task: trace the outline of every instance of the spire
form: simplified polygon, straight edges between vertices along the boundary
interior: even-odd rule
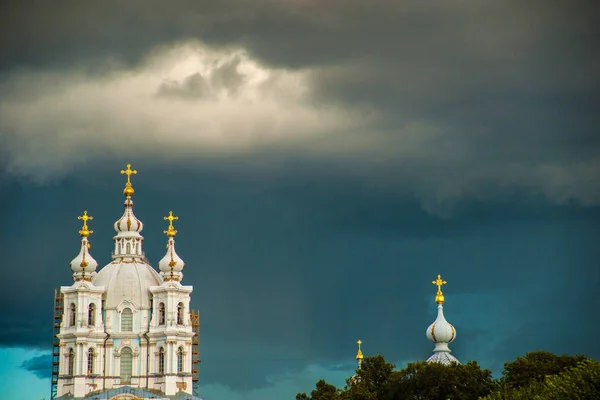
[[[360,382],[359,370],[361,369],[363,358],[364,358],[361,349],[361,345],[363,342],[359,339],[357,342],[358,346],[358,350],[356,356],[357,364],[357,368],[355,373],[350,379],[354,385]]]
[[[441,286],[448,282],[441,280],[441,275],[438,275],[437,280],[431,282],[438,287],[435,300],[438,305],[438,312],[436,320],[427,328],[426,334],[427,338],[435,344],[434,353],[427,361],[430,362],[438,362],[447,365],[453,362],[460,363],[455,357],[451,355],[451,351],[448,346],[456,337],[456,332],[453,326],[448,322],[446,320],[443,313],[443,304],[445,300],[441,288]]]
[[[358,347],[358,351],[356,357],[356,359],[358,363],[358,368],[356,369],[361,369],[362,361],[364,357],[363,356],[361,349],[361,344],[363,343],[360,339],[357,341]]]
[[[184,261],[179,257],[175,250],[175,241],[174,239],[177,233],[173,225],[173,221],[178,219],[180,217],[174,216],[171,210],[169,216],[165,216],[164,219],[170,221],[167,230],[163,231],[168,236],[167,251],[164,257],[160,260],[158,265],[161,272],[160,273],[165,281],[171,280],[180,281],[183,277],[182,271],[185,265]]]
[[[93,217],[88,215],[86,210],[84,211],[82,216],[78,216],[78,219],[83,221],[83,225],[79,232],[81,239],[81,248],[79,254],[70,262],[70,266],[73,272],[74,281],[78,281],[82,280],[91,281],[92,273],[93,275],[98,264],[95,259],[89,253],[89,248],[91,247],[88,240],[88,236],[94,232],[88,228],[87,220],[93,220]]]
[[[117,234],[114,238],[115,246],[113,254],[113,258],[118,259],[144,259],[144,254],[142,250],[142,246],[143,238],[140,234],[143,228],[143,223],[134,215],[133,208],[133,202],[132,198],[134,191],[131,182],[131,174],[137,174],[137,170],[131,170],[131,164],[127,164],[127,169],[119,171],[123,174],[127,175],[127,181],[123,192],[126,198],[124,204],[125,209],[122,217],[114,223],[114,228]]]

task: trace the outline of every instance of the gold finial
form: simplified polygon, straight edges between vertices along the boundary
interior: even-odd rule
[[[440,275],[438,274],[437,280],[431,282],[438,287],[437,293],[435,299],[437,304],[443,304],[444,302],[444,297],[441,289],[442,285],[446,284],[447,282],[442,280]]]
[[[93,220],[93,216],[88,216],[86,210],[84,210],[83,215],[78,217],[79,220],[83,220],[83,226],[79,232],[79,233],[82,237],[88,237],[91,233],[92,235],[93,231],[88,229],[87,222],[89,220]]]
[[[170,210],[169,215],[170,216],[164,217],[164,220],[168,220],[169,222],[169,226],[167,230],[163,231],[169,238],[175,237],[177,230],[175,230],[173,224],[172,225],[173,220],[178,220],[178,216],[173,216],[173,212],[171,211]]]
[[[131,184],[130,177],[133,174],[137,174],[137,170],[132,170],[131,168],[131,164],[127,164],[127,169],[125,170],[120,170],[121,174],[126,174],[127,178],[126,187],[124,188],[124,192],[123,192],[125,196],[130,197],[134,194],[134,190]]]
[[[360,340],[357,341],[358,347],[358,351],[356,357],[357,360],[362,360],[364,358],[360,347],[363,342]]]

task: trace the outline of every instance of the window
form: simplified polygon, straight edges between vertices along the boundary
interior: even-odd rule
[[[120,375],[121,383],[128,383],[131,381],[132,371],[132,350],[128,347],[124,347],[121,352],[120,363]]]
[[[164,374],[165,366],[165,352],[163,347],[162,346],[159,350],[158,361],[158,371],[160,374]]]
[[[177,324],[179,325],[183,325],[184,323],[184,318],[183,316],[184,312],[184,308],[183,303],[179,303],[177,309]]]
[[[177,371],[180,375],[183,371],[183,355],[184,357],[183,351],[183,347],[179,347],[177,353]]]
[[[87,374],[90,375],[94,373],[94,352],[93,348],[89,348],[88,352],[87,367]]]
[[[73,303],[71,303],[69,307],[69,316],[68,314],[69,322],[69,326],[75,326],[76,320],[76,305]]]
[[[164,303],[160,303],[158,312],[159,314],[159,325],[164,325],[165,323],[165,307]]]
[[[71,348],[70,347],[68,354],[67,372],[67,376],[68,375],[72,376],[74,372],[74,350]]]
[[[88,325],[90,326],[94,326],[95,324],[95,318],[96,308],[94,303],[91,303],[88,308]]]
[[[124,308],[121,314],[121,331],[124,332],[132,332],[133,330],[133,314],[130,308]]]

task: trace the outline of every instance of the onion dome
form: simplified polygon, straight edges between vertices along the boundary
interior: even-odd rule
[[[445,318],[443,312],[443,304],[445,299],[440,287],[448,282],[442,280],[439,274],[437,280],[432,282],[434,284],[438,287],[435,300],[438,305],[438,312],[436,320],[427,328],[426,334],[427,338],[435,344],[434,353],[427,361],[430,362],[438,362],[447,365],[453,362],[460,363],[455,357],[451,355],[451,351],[448,346],[456,337],[456,333],[455,329]]]
[[[175,250],[175,242],[174,238],[178,231],[174,229],[173,222],[174,220],[178,220],[178,216],[173,216],[173,212],[171,210],[168,217],[164,217],[164,219],[169,221],[168,229],[163,232],[168,236],[167,251],[164,257],[159,261],[158,265],[161,272],[160,273],[164,280],[165,281],[171,280],[180,281],[183,277],[182,271],[185,265],[184,261],[179,257]]]
[[[119,220],[114,223],[114,228],[119,236],[133,236],[140,237],[139,232],[141,232],[143,228],[143,223],[138,219],[136,217],[133,212],[133,200],[129,197],[124,201],[125,210],[123,216]]]
[[[87,215],[87,211],[84,211],[82,216],[78,216],[78,220],[83,220],[83,226],[79,232],[81,238],[81,248],[79,254],[71,261],[70,266],[73,272],[73,277],[75,281],[85,280],[90,282],[93,274],[94,275],[98,264],[89,252],[90,245],[87,237],[94,232],[88,228],[87,221],[94,218],[91,216]]]

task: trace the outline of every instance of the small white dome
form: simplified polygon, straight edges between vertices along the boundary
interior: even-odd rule
[[[127,300],[132,302],[138,307],[148,308],[150,305],[150,286],[158,286],[162,284],[162,279],[158,273],[148,264],[137,259],[129,261],[121,259],[117,259],[100,270],[92,281],[95,286],[102,286],[106,288],[105,308],[115,308],[123,301]]]
[[[426,335],[428,339],[434,343],[450,343],[454,340],[456,336],[456,332],[453,326],[448,322],[446,320],[443,313],[443,307],[440,303],[438,306],[438,314],[436,320],[427,328]]]
[[[114,227],[115,231],[119,234],[125,233],[129,236],[138,236],[139,232],[141,232],[143,228],[143,223],[134,216],[133,209],[133,201],[129,197],[124,201],[125,210],[123,216],[119,220],[114,223]]]
[[[162,275],[164,279],[171,278],[175,280],[180,280],[182,276],[181,272],[185,265],[184,261],[180,258],[176,252],[174,239],[171,237],[168,242],[167,251],[164,257],[159,261],[158,265]]]
[[[70,262],[70,266],[73,272],[74,272],[73,276],[75,280],[90,278],[95,271],[98,265],[97,261],[93,258],[89,252],[89,243],[87,237],[83,237],[81,241],[81,246],[79,254]]]

